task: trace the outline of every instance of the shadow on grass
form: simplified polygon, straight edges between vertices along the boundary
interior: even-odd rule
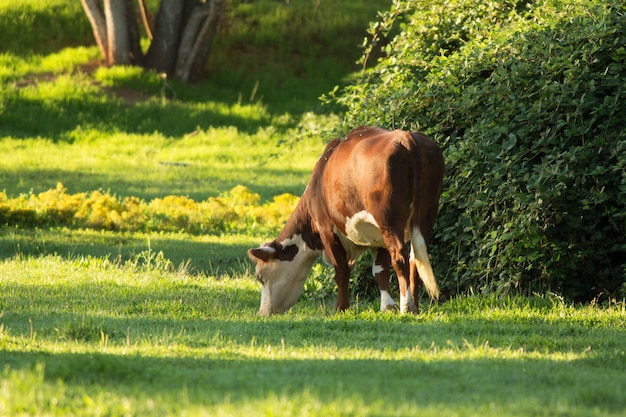
[[[36,194],[53,189],[60,181],[67,189],[70,194],[99,190],[108,191],[121,198],[132,196],[147,201],[171,195],[187,196],[197,202],[203,201],[227,191],[238,185],[243,185],[261,195],[263,201],[271,200],[274,196],[286,193],[300,196],[307,184],[302,184],[302,178],[307,178],[311,168],[295,169],[281,169],[269,168],[260,163],[258,165],[240,169],[230,168],[227,175],[207,166],[179,166],[166,164],[155,161],[153,166],[146,166],[145,171],[152,171],[140,178],[136,177],[130,178],[125,170],[112,169],[108,172],[81,172],[74,170],[30,168],[23,168],[18,171],[10,170],[0,167],[0,183],[6,185],[4,189],[9,197],[16,197],[21,194],[27,194],[31,191]]]
[[[197,130],[212,127],[229,127],[234,126],[243,133],[254,134],[259,128],[268,126],[271,120],[252,104],[244,116],[232,110],[236,105],[236,97],[232,102],[208,106],[201,103],[146,101],[130,107],[121,100],[104,100],[104,93],[74,99],[35,100],[15,94],[4,99],[5,112],[0,130],[0,136],[10,136],[16,138],[46,137],[58,141],[73,141],[70,133],[80,126],[84,131],[95,130],[106,132],[123,132],[131,134],[151,134],[158,131],[166,137],[180,138]]]
[[[513,314],[496,318],[470,316],[461,312],[447,314],[449,321],[439,321],[437,313],[414,316],[373,313],[367,305],[362,316],[359,304],[354,304],[348,312],[333,315],[332,306],[317,306],[314,302],[301,299],[290,313],[264,318],[256,315],[260,298],[260,288],[240,280],[206,279],[202,277],[180,281],[171,275],[163,277],[158,274],[126,274],[122,281],[115,278],[118,274],[114,267],[101,276],[95,269],[96,278],[89,282],[74,283],[70,276],[60,278],[59,285],[33,285],[27,282],[4,282],[0,296],[0,320],[11,333],[26,335],[34,329],[39,340],[97,342],[105,335],[110,343],[120,346],[128,343],[127,332],[130,328],[134,339],[158,339],[167,333],[165,342],[200,349],[211,347],[249,347],[256,344],[273,346],[280,350],[282,345],[302,349],[318,346],[334,349],[363,349],[382,352],[386,350],[412,352],[418,357],[425,353],[449,352],[446,356],[454,356],[467,351],[483,354],[504,352],[509,356],[523,356],[529,352],[551,355],[567,363],[571,357],[600,354],[597,359],[608,363],[612,360],[601,356],[608,352],[617,359],[610,367],[626,371],[626,359],[623,342],[626,337],[626,330],[621,326],[556,318],[552,314],[545,318],[540,312],[528,315]],[[90,273],[89,265],[83,270],[80,265],[68,265],[78,277]],[[55,271],[53,266],[51,274],[66,274],[64,270]]]
[[[99,390],[116,393],[120,396],[140,395],[154,396],[174,400],[187,391],[190,404],[209,406],[225,402],[242,403],[261,401],[274,394],[287,398],[293,398],[306,393],[322,403],[361,401],[363,406],[375,406],[381,402],[386,403],[391,416],[395,407],[459,409],[495,408],[518,412],[513,415],[523,415],[525,411],[542,409],[547,411],[559,406],[578,410],[580,415],[593,411],[593,415],[620,415],[626,402],[621,394],[626,387],[626,379],[615,372],[599,375],[593,372],[594,362],[583,359],[571,362],[504,360],[497,359],[421,361],[403,360],[279,360],[195,358],[161,358],[100,354],[64,354],[26,353],[12,355],[14,360],[28,367],[38,362],[45,362],[45,379],[51,383],[61,380],[76,388],[88,384]]]
[[[187,272],[207,275],[232,276],[248,272],[250,266],[247,262],[247,250],[258,245],[262,239],[245,236],[232,236],[228,237],[210,236],[194,236],[183,234],[169,233],[121,233],[91,230],[59,228],[45,229],[0,227],[0,259],[8,259],[18,256],[38,256],[55,255],[67,260],[86,258],[107,259],[122,265],[135,262],[141,267],[162,252],[165,259],[170,261],[173,268],[185,268]]]
[[[207,353],[175,357],[155,357],[138,354],[19,352],[1,352],[5,375],[8,370],[33,370],[38,363],[44,366],[44,380],[51,384],[63,383],[73,390],[112,393],[117,397],[154,398],[176,401],[184,394],[190,406],[213,407],[228,403],[243,404],[262,402],[274,396],[302,401],[313,399],[323,404],[335,403],[361,407],[378,407],[384,403],[382,415],[406,415],[412,409],[458,410],[463,408],[471,415],[481,415],[479,409],[490,410],[486,415],[551,415],[558,410],[569,410],[568,415],[621,415],[625,406],[626,375],[623,357],[583,358],[572,360],[556,360],[536,358],[452,358],[424,359],[417,350],[414,358],[396,359],[354,359],[320,358],[292,359],[291,353],[294,346],[326,344],[359,349],[375,348],[379,345],[353,339],[354,332],[364,332],[357,323],[344,324],[348,332],[343,343],[336,329],[330,329],[331,337],[301,339],[302,334],[313,328],[321,329],[329,324],[315,319],[290,324],[292,332],[284,334],[284,351],[279,344],[273,344],[274,354],[266,358],[251,357],[236,352],[216,353],[207,349]],[[198,332],[206,332],[205,346],[235,337],[237,342],[264,341],[263,332],[282,330],[280,323],[270,322],[243,323],[226,321],[210,322],[195,323]],[[436,326],[403,323],[404,334],[419,332],[430,337],[442,330]],[[440,335],[434,345],[443,350],[448,343]],[[460,338],[459,329],[452,327],[450,336],[454,341]],[[387,349],[398,349],[407,344],[390,342]],[[157,325],[181,326],[181,322],[166,321]],[[187,343],[180,335],[178,340],[170,340],[170,344]],[[372,324],[386,331],[386,326]],[[270,350],[269,345],[258,348]]]
[[[0,377],[9,382],[11,372],[35,372],[41,364],[43,382],[52,386],[65,385],[64,395],[87,392],[92,398],[105,391],[117,398],[135,398],[138,402],[157,397],[167,403],[185,398],[185,406],[212,408],[230,404],[255,404],[275,397],[300,401],[302,407],[311,399],[323,404],[348,404],[379,409],[379,415],[407,415],[416,409],[433,409],[477,415],[551,415],[559,409],[568,415],[620,415],[626,406],[626,363],[623,342],[626,330],[620,327],[596,326],[534,315],[499,319],[458,317],[448,323],[425,317],[380,315],[363,318],[350,312],[334,317],[315,311],[301,300],[295,312],[269,318],[256,317],[259,293],[253,287],[218,281],[177,282],[173,279],[149,285],[122,284],[105,280],[90,283],[34,286],[26,282],[3,284],[0,302],[3,350],[0,354]],[[88,347],[90,353],[38,350],[38,344],[57,346],[73,341]]]

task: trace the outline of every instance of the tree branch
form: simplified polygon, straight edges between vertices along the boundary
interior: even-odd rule
[[[145,0],[138,0],[139,7],[141,14],[142,19],[147,35],[151,41],[153,39],[152,28],[149,18],[147,9],[146,2]]]
[[[103,11],[98,0],[81,0],[82,6],[90,22],[96,42],[104,58],[107,59],[108,55],[108,45],[106,23]]]
[[[128,0],[125,2],[126,6],[127,24],[128,36],[128,42],[130,58],[131,63],[135,65],[143,65],[144,58],[140,43],[141,37],[139,30],[138,17],[138,13],[132,0]]]

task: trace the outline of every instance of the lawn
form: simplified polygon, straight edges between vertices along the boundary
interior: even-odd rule
[[[293,309],[284,315],[259,318],[260,285],[254,280],[246,249],[272,237],[270,227],[232,227],[207,233],[176,230],[136,230],[13,221],[0,226],[0,416],[245,416],[626,416],[626,302],[618,300],[581,306],[567,302],[555,294],[530,294],[526,297],[467,295],[433,304],[423,304],[420,315],[380,314],[376,299],[355,299],[347,313],[334,312],[334,296],[311,284]],[[232,20],[217,45],[206,82],[195,85],[165,84],[159,76],[130,68],[98,68],[98,51],[92,44],[79,7],[73,2],[54,0],[49,2],[0,0],[0,36],[17,33],[17,24],[49,23],[56,40],[43,41],[41,32],[23,33],[0,46],[0,193],[0,219],[7,201],[26,201],[63,183],[70,195],[100,191],[120,199],[135,197],[144,203],[176,195],[201,203],[243,184],[259,195],[261,205],[284,193],[298,195],[304,190],[313,164],[341,116],[340,109],[321,106],[317,98],[351,76],[367,24],[389,1],[356,0],[337,3],[312,0],[233,2]],[[318,264],[310,280],[314,282],[328,271]]]
[[[626,356],[624,348],[626,304],[618,303],[607,306],[570,306],[555,296],[504,299],[465,297],[424,308],[420,316],[380,314],[371,302],[359,303],[348,312],[335,315],[330,304],[302,300],[290,313],[269,318],[257,317],[259,288],[246,272],[226,277],[220,274],[190,274],[183,269],[168,269],[161,258],[154,256],[147,262],[117,262],[97,257],[23,256],[4,260],[0,266],[3,290],[0,306],[3,312],[0,339],[3,366],[0,390],[0,415],[242,415],[293,416],[437,415],[516,416],[543,415],[593,416],[624,415],[626,382]]]

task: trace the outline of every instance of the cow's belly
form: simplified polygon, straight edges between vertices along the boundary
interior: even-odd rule
[[[374,247],[386,247],[381,232],[377,223],[371,214],[366,211],[361,211],[350,217],[345,219],[344,227],[345,233],[340,230],[336,225],[332,230],[339,239],[346,252],[346,256],[351,269],[362,253],[369,248]],[[322,256],[323,260],[328,264],[332,263],[324,250]]]
[[[381,232],[377,223],[372,214],[364,210],[357,213],[346,219],[344,227],[345,229],[345,236],[354,244],[358,246],[371,247],[383,247],[385,246]]]

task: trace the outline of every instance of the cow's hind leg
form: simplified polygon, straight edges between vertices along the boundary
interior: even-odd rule
[[[397,306],[391,295],[390,288],[390,264],[391,262],[389,252],[383,248],[372,248],[371,250],[373,259],[372,268],[372,272],[374,279],[380,290],[381,299],[380,310],[382,312],[389,310],[397,311]]]
[[[418,309],[416,302],[410,289],[410,271],[408,247],[401,241],[399,233],[387,232],[383,232],[383,236],[391,259],[391,262],[397,274],[399,284],[400,296],[400,311],[403,313],[410,312],[417,313]]]

